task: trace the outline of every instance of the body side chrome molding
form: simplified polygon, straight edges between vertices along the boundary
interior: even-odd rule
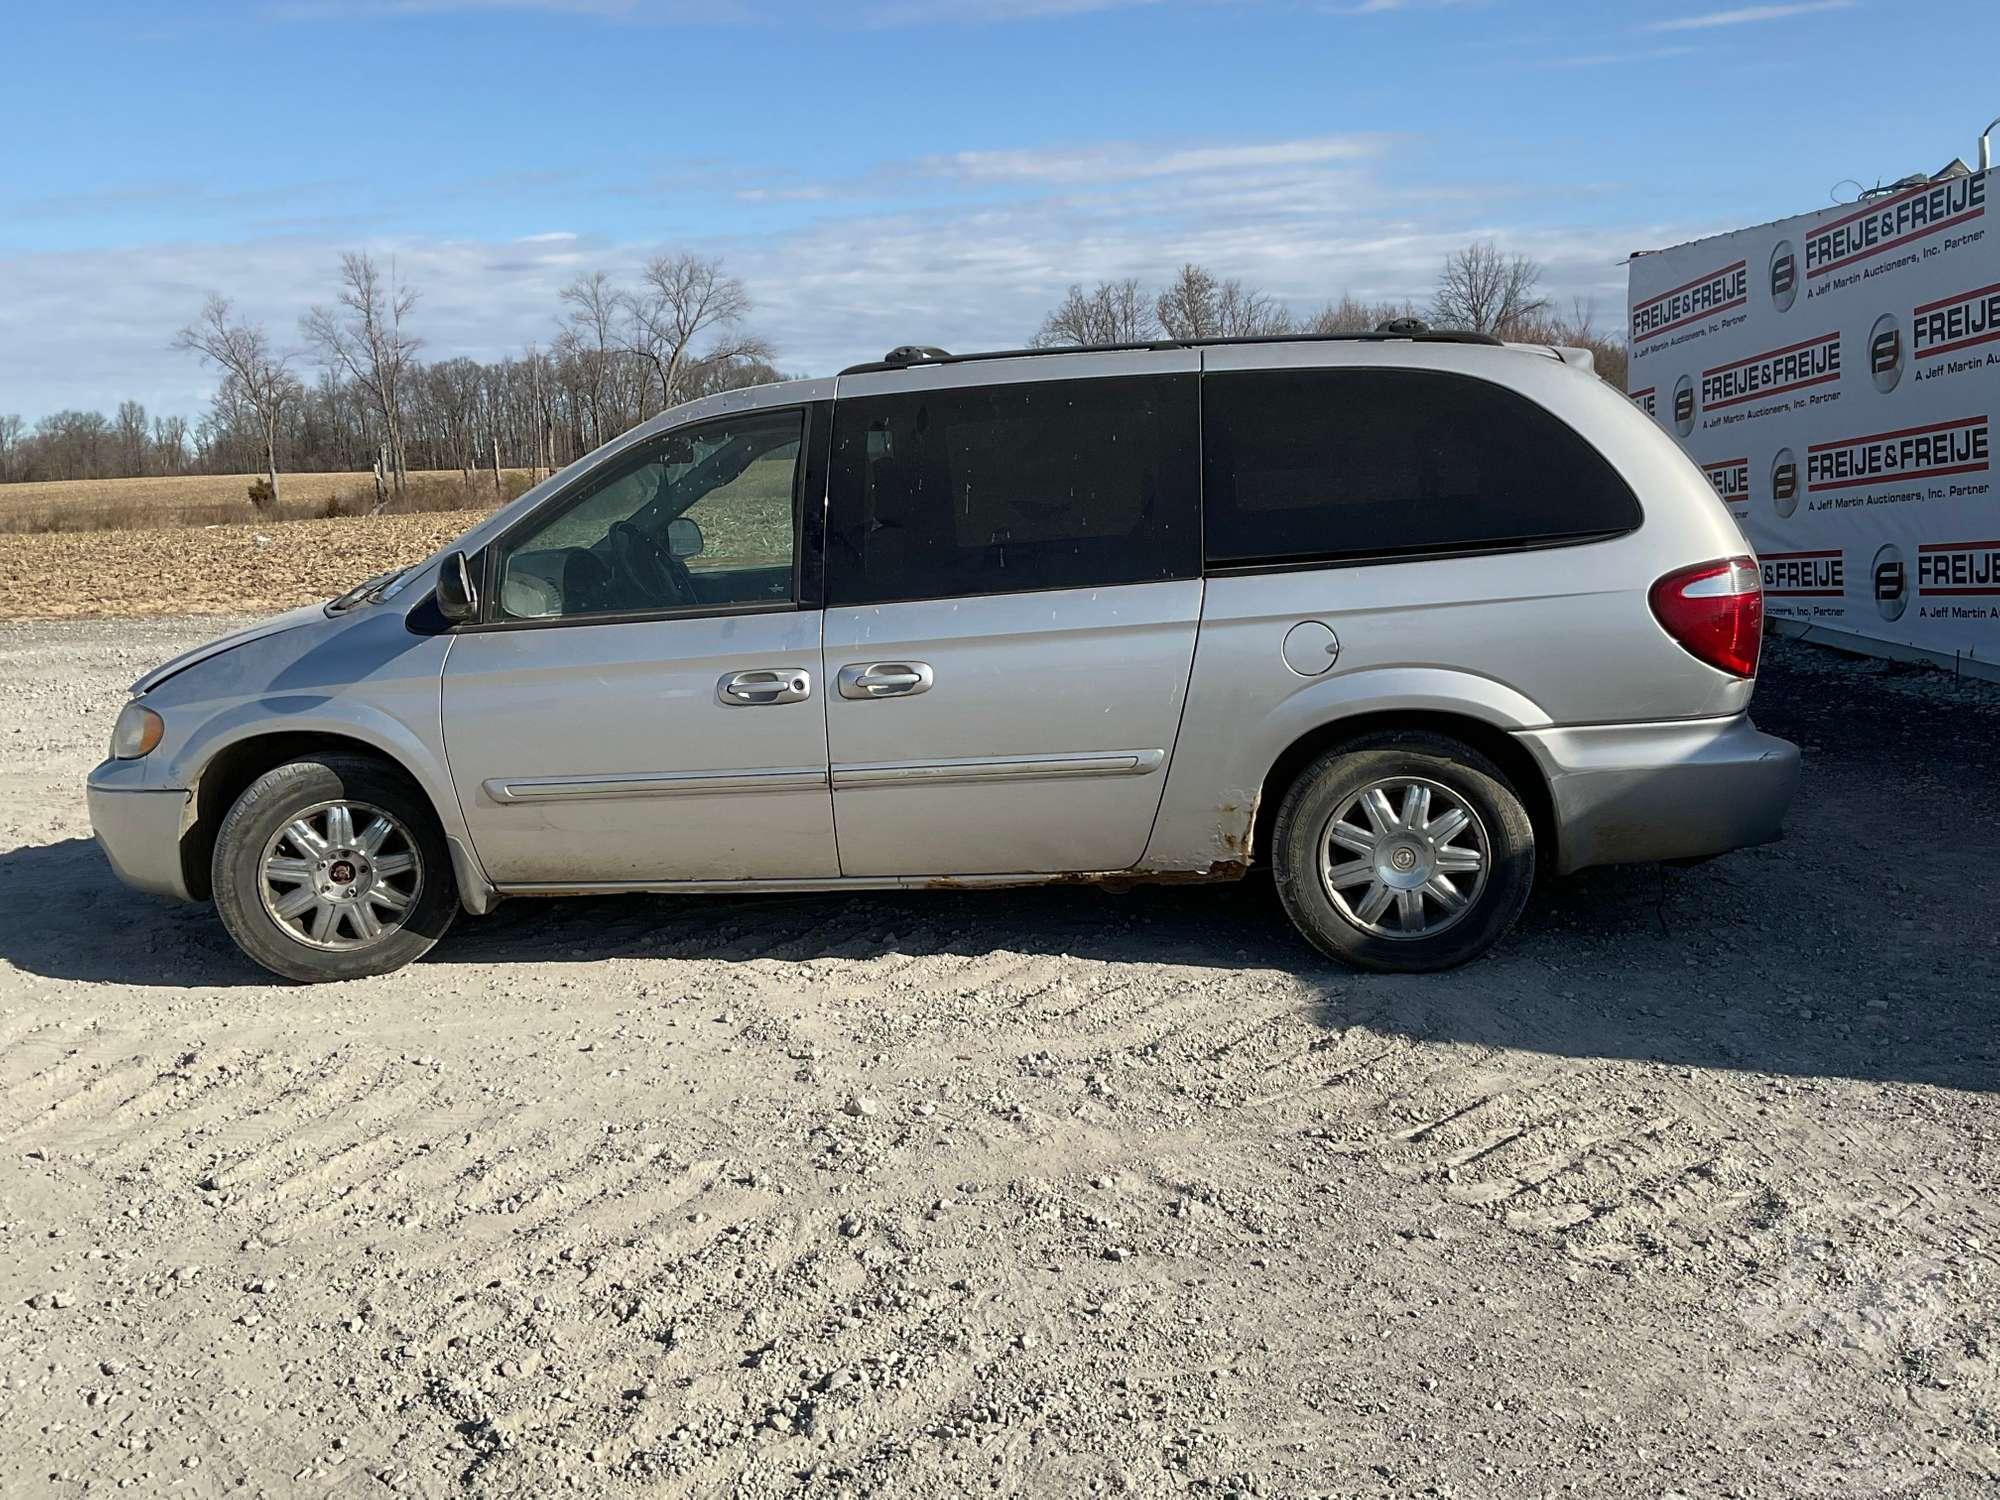
[[[1152,774],[1163,765],[1166,753],[1161,748],[1053,755],[837,765],[831,769],[833,790],[853,790],[885,786],[944,785]],[[520,803],[601,798],[670,796],[824,790],[830,782],[826,769],[802,767],[746,770],[624,774],[573,777],[491,778],[481,788],[496,803]]]
[[[997,758],[977,757],[942,761],[836,764],[831,771],[834,791],[874,788],[941,785],[1144,775],[1157,771],[1165,761],[1164,749],[1144,749]]]
[[[582,777],[495,778],[482,782],[482,791],[496,803],[521,803],[604,798],[671,796],[825,790],[829,782],[824,768],[802,767],[747,770],[625,774]]]

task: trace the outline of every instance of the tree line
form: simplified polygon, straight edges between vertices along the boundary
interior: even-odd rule
[[[113,416],[79,409],[56,412],[29,426],[16,415],[0,415],[0,481],[90,479],[206,473],[261,473],[260,503],[276,502],[283,472],[376,470],[384,497],[402,493],[409,470],[504,468],[550,472],[675,404],[715,392],[782,378],[764,340],[747,330],[750,297],[717,260],[671,251],[648,260],[630,286],[595,271],[563,287],[550,342],[495,361],[422,358],[420,291],[366,252],[343,255],[335,297],[301,315],[296,344],[283,343],[215,292],[171,341],[220,377],[208,411],[192,425],[178,416],[149,417],[141,402],[124,401]]]
[[[593,271],[563,286],[550,342],[496,361],[422,358],[421,292],[366,252],[343,254],[333,298],[300,316],[297,342],[284,343],[214,292],[172,341],[220,377],[209,410],[193,424],[125,400],[113,414],[60,410],[27,427],[18,416],[0,415],[0,482],[212,473],[261,473],[253,498],[274,503],[283,471],[375,471],[384,500],[401,493],[410,469],[509,468],[549,473],[673,405],[703,395],[780,378],[769,342],[751,330],[752,299],[719,260],[674,250],[651,257],[629,284]],[[1544,269],[1530,258],[1478,241],[1448,255],[1428,302],[1366,302],[1345,295],[1301,316],[1271,294],[1190,263],[1157,291],[1132,278],[1072,286],[1031,337],[1037,348],[1181,339],[1359,332],[1416,321],[1521,340],[1592,348],[1599,373],[1623,389],[1626,352],[1622,340],[1599,331],[1587,303],[1560,316],[1540,290]]]
[[[1031,341],[1032,347],[1049,348],[1191,339],[1356,333],[1415,326],[1477,332],[1512,341],[1569,345],[1591,349],[1598,374],[1624,390],[1627,358],[1624,340],[1599,329],[1590,303],[1580,301],[1564,315],[1539,291],[1545,270],[1528,256],[1505,253],[1490,241],[1476,241],[1450,253],[1440,269],[1431,299],[1421,306],[1413,300],[1368,302],[1344,295],[1301,317],[1273,296],[1195,264],[1185,264],[1166,286],[1155,293],[1136,278],[1102,281],[1090,290],[1073,283],[1061,303],[1047,314]]]

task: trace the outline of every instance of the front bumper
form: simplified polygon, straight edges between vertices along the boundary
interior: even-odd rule
[[[93,830],[119,880],[136,889],[181,900],[192,900],[183,871],[180,843],[186,824],[190,794],[186,790],[120,786],[123,771],[137,763],[107,761],[92,772],[87,782],[87,798]]]
[[[1704,857],[1777,839],[1798,783],[1801,757],[1797,745],[1757,731],[1746,714],[1720,719],[1522,731],[1515,735],[1535,756],[1549,783],[1557,826],[1557,873],[1598,865]]]

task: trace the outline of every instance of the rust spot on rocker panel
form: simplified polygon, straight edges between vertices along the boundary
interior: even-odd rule
[[[979,890],[1041,885],[1092,885],[1114,890],[1140,885],[1175,885],[1220,883],[1243,879],[1247,872],[1247,865],[1239,861],[1218,861],[1201,870],[1129,870],[1094,872],[1073,872],[993,880],[940,876],[925,880],[921,888],[939,890]]]
[[[1238,802],[1225,802],[1218,809],[1219,820],[1217,838],[1218,847],[1236,858],[1237,862],[1247,868],[1252,856],[1253,835],[1262,794],[1261,789],[1249,799],[1247,815]]]

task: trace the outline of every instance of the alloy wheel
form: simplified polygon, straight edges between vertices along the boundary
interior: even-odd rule
[[[1435,781],[1410,776],[1378,780],[1349,797],[1326,825],[1320,841],[1322,882],[1337,911],[1350,923],[1371,935],[1392,939],[1431,938],[1453,926],[1473,908],[1485,886],[1492,855],[1487,833],[1475,809],[1462,797]]]
[[[300,942],[320,949],[349,950],[373,946],[401,926],[415,906],[423,881],[422,855],[410,830],[393,815],[368,803],[332,800],[309,807],[293,817],[267,842],[258,871],[264,908],[288,935]]]

